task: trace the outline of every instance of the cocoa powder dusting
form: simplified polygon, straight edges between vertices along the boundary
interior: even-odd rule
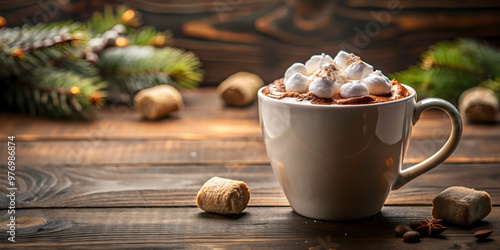
[[[361,61],[360,57],[357,56],[351,53],[352,54],[349,54],[346,58],[346,65],[348,65],[352,64],[356,62],[360,62]]]

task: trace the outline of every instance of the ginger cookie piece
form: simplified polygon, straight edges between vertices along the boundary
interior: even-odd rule
[[[250,198],[250,192],[247,186],[244,182],[240,181],[217,177],[213,177],[203,185],[197,195],[197,204],[199,208],[206,212],[222,214],[239,214],[246,208]]]
[[[456,225],[465,226],[469,226],[475,222],[483,219],[491,212],[492,208],[491,198],[487,192],[483,191],[477,191],[471,188],[454,186],[448,188],[436,196],[433,200],[433,207],[432,214],[434,218],[439,218]]]

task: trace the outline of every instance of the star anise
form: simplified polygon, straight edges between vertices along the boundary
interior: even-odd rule
[[[414,222],[413,225],[419,225],[413,230],[417,231],[423,235],[427,235],[433,237],[437,236],[448,228],[442,225],[443,220],[442,219],[438,219],[418,221],[418,223]]]

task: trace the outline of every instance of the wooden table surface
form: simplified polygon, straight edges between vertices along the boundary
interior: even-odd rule
[[[18,114],[0,113],[1,128],[0,166],[1,248],[132,248],[228,248],[321,249],[385,248],[398,249],[500,249],[500,125],[465,125],[462,141],[454,154],[444,163],[396,191],[392,191],[380,213],[366,220],[339,222],[321,221],[303,217],[293,212],[272,172],[265,150],[260,130],[256,103],[246,108],[225,107],[218,98],[213,88],[204,88],[183,93],[186,108],[166,119],[154,122],[141,120],[139,115],[129,107],[112,105],[99,111],[94,121],[57,121]],[[432,200],[439,192],[452,185],[461,185],[487,191],[491,195],[494,206],[491,214],[482,221],[469,228],[451,227],[438,238],[424,238],[418,243],[406,243],[394,236],[394,226],[412,221],[431,218]],[[251,190],[250,206],[240,215],[226,216],[205,213],[196,207],[195,199],[197,192],[204,182],[215,175],[245,181]],[[415,128],[405,166],[418,162],[436,151],[445,141],[450,130],[450,122],[440,111],[427,111]],[[16,219],[17,223],[15,243],[7,241],[8,220],[7,139],[11,135],[16,136]],[[476,241],[472,234],[481,229],[491,229],[495,231],[487,242]]]

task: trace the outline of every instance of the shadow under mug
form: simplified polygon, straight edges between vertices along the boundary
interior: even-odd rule
[[[416,103],[416,90],[404,85],[412,94],[405,98],[384,103],[353,105],[319,105],[295,103],[275,99],[265,96],[262,92],[264,87],[258,91],[258,99],[260,122],[267,152],[273,171],[294,211],[303,216],[316,219],[333,220],[350,220],[370,217],[380,211],[391,189],[398,189],[413,179],[435,167],[449,157],[458,145],[462,132],[462,121],[459,113],[453,105],[444,100],[436,98],[428,98]],[[422,112],[431,108],[440,109],[447,113],[452,122],[451,135],[442,148],[433,155],[420,163],[403,170],[401,168],[410,140],[412,128],[419,119]]]

